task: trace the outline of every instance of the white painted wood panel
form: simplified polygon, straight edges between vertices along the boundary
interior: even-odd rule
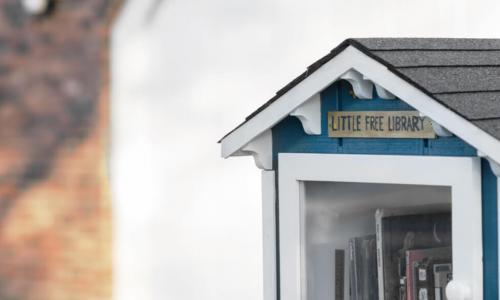
[[[276,198],[275,175],[275,171],[262,171],[262,208],[263,242],[263,300],[276,300],[277,296],[277,280],[276,276],[277,272],[276,249]]]
[[[454,280],[448,289],[450,300],[473,299],[482,299],[482,255],[481,188],[480,158],[449,157],[395,156],[347,155],[324,154],[279,154],[280,247],[280,269],[281,295],[284,300],[306,300],[303,296],[303,281],[305,277],[301,263],[304,254],[301,245],[303,236],[301,237],[303,213],[301,209],[301,195],[300,190],[301,182],[310,181],[353,182],[450,186],[452,191],[452,227],[454,274]]]
[[[227,157],[231,156],[258,135],[273,126],[314,95],[320,92],[338,79],[346,72],[353,70],[360,73],[410,105],[474,147],[495,161],[500,163],[500,142],[462,117],[447,108],[418,89],[390,71],[383,65],[353,47],[349,46],[342,52],[283,95],[258,114],[222,140],[222,156]]]

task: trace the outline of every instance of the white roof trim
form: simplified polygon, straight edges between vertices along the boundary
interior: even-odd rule
[[[303,103],[336,81],[348,70],[354,69],[375,83],[407,103],[425,115],[434,120],[496,162],[500,162],[500,142],[470,122],[444,106],[389,70],[383,65],[352,46],[350,46],[326,63],[255,116],[235,130],[221,141],[222,151],[222,156],[226,158],[232,155],[264,131],[271,128]]]

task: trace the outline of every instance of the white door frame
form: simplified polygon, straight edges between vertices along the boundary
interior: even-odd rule
[[[447,291],[452,300],[465,299],[482,300],[483,292],[481,188],[481,167],[479,158],[465,157],[394,156],[388,155],[305,154],[280,153],[278,157],[279,161],[279,221],[280,243],[280,288],[282,300],[305,300],[303,284],[305,274],[302,266],[303,244],[301,231],[303,227],[304,212],[301,204],[302,182],[311,181],[403,184],[441,186],[451,187],[452,199],[452,227],[454,278]]]

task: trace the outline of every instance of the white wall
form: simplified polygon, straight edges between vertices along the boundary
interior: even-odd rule
[[[115,217],[115,299],[159,299],[188,300],[261,299],[261,246],[259,173],[248,158],[220,160],[217,140],[289,81],[346,37],[381,36],[455,36],[498,37],[498,19],[500,4],[497,0],[472,1],[458,0],[325,0],[309,1],[287,0],[212,0],[164,0],[155,8],[155,0],[129,0],[115,28],[112,53],[113,73],[111,175]]]

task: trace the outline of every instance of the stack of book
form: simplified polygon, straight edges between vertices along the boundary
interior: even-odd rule
[[[350,238],[348,246],[349,262],[350,300],[446,300],[445,289],[452,276],[451,223],[451,213],[401,214],[396,215],[380,209],[375,213],[376,229],[376,234],[372,235]]]

